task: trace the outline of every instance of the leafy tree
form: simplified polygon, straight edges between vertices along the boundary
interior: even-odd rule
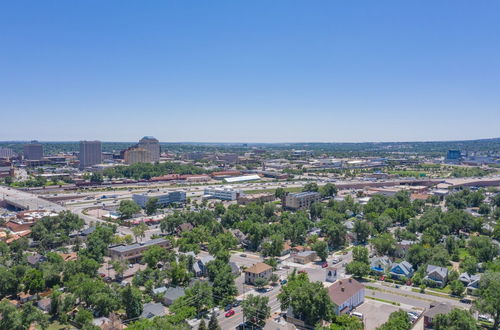
[[[285,190],[282,188],[277,188],[275,191],[275,196],[277,199],[281,199],[285,194]]]
[[[23,321],[17,308],[12,304],[6,300],[0,301],[0,315],[3,315],[0,319],[0,329],[23,329]]]
[[[160,246],[156,245],[152,245],[147,249],[143,252],[143,260],[147,263],[148,267],[152,268],[156,268],[159,262],[168,260],[168,251],[164,248]]]
[[[32,294],[34,294],[43,291],[45,288],[45,282],[43,278],[43,274],[40,270],[31,268],[27,271],[22,281],[25,287],[25,291],[27,291]]]
[[[320,202],[315,202],[310,205],[310,210],[309,208],[311,219],[313,219],[314,220],[322,217],[323,212],[324,208],[324,204]]]
[[[218,323],[218,321],[216,317],[215,313],[212,313],[212,315],[209,321],[208,328],[210,330],[221,330],[221,328]]]
[[[126,314],[128,319],[131,319],[139,317],[143,311],[142,296],[141,292],[136,288],[130,285],[126,285],[128,286],[122,291],[122,302],[125,307]]]
[[[318,240],[312,247],[313,249],[321,259],[323,261],[325,261],[327,259],[329,252],[328,248],[328,244],[324,241],[320,241]]]
[[[290,306],[293,310],[294,316],[309,325],[316,325],[320,320],[330,321],[334,318],[333,305],[327,291],[320,282],[310,282],[306,274],[295,274],[295,272],[289,276],[287,284],[282,287],[282,291],[278,296],[282,310],[287,310]]]
[[[198,328],[198,330],[208,330],[205,322],[204,319],[202,319]]]
[[[137,243],[137,238],[141,238],[141,240],[145,237],[145,233],[148,229],[147,225],[143,222],[140,223],[140,224],[132,228],[132,232],[135,238],[135,239]]]
[[[417,267],[427,262],[429,257],[428,252],[422,245],[418,244],[414,244],[412,245],[411,245],[406,254],[406,260],[415,267]]]
[[[157,197],[153,197],[149,199],[148,200],[145,205],[146,214],[148,215],[152,215],[155,214],[158,209],[159,205],[158,204],[159,199]]]
[[[120,202],[118,210],[120,214],[122,219],[128,219],[132,217],[133,215],[138,213],[141,211],[141,207],[135,202],[132,200],[122,200]]]
[[[265,203],[263,211],[264,211],[264,215],[266,218],[270,218],[274,216],[275,214],[275,205],[272,203]]]
[[[258,277],[260,278],[255,279],[254,283],[257,288],[260,289],[261,289],[267,285],[268,285],[269,281],[267,279]]]
[[[303,190],[305,192],[318,192],[319,188],[317,184],[314,182],[309,182],[304,185]]]
[[[277,234],[271,236],[268,241],[264,242],[262,245],[261,252],[264,257],[271,256],[280,256],[283,249],[284,244],[284,240],[282,235],[277,235]]]
[[[246,319],[260,327],[264,327],[266,319],[270,317],[270,312],[271,310],[268,304],[269,302],[269,298],[265,296],[258,296],[250,295],[243,301],[242,306],[243,314]]]
[[[353,259],[354,261],[358,261],[367,264],[369,264],[369,256],[368,249],[362,246],[355,246],[353,250]]]
[[[328,183],[318,189],[322,197],[328,197],[336,195],[338,191],[337,187],[333,184],[332,183]]]
[[[103,175],[101,173],[95,172],[91,175],[90,180],[90,182],[93,183],[100,184],[104,181],[103,179]]]
[[[86,249],[81,251],[80,254],[85,256],[96,261],[102,262],[102,257],[106,254],[109,244],[111,244],[114,233],[116,229],[114,226],[102,225],[98,225],[94,231],[88,236],[86,244]]]
[[[498,246],[494,244],[490,238],[483,236],[473,237],[469,240],[468,245],[471,254],[477,258],[479,262],[483,262],[492,261],[494,257],[498,256]]]
[[[391,255],[393,254],[395,250],[395,246],[396,242],[394,238],[391,233],[384,233],[371,240],[371,243],[377,252],[378,255]]]
[[[185,266],[185,265],[182,264],[177,262],[171,262],[167,270],[167,276],[170,280],[170,283],[174,286],[187,284],[190,278],[190,274],[187,270]]]
[[[401,310],[398,311],[394,312],[393,311],[390,315],[388,321],[381,326],[376,329],[378,330],[407,330],[411,329],[412,325],[408,315],[405,311]]]
[[[356,235],[356,240],[361,243],[366,243],[370,233],[370,226],[367,221],[359,220],[358,220],[354,222],[354,226],[353,230]]]
[[[82,327],[89,325],[90,325],[93,319],[92,311],[91,313],[89,310],[82,308],[80,309],[79,309],[75,316],[75,322]]]
[[[329,223],[324,230],[324,231],[328,240],[328,243],[330,247],[335,248],[339,248],[344,245],[345,245],[346,241],[346,236],[347,232],[345,226],[341,224],[337,223]]]
[[[466,272],[471,275],[474,275],[477,271],[477,265],[478,263],[476,258],[472,256],[466,256],[462,262],[460,263],[460,267]]]
[[[123,260],[112,260],[110,263],[113,268],[115,272],[115,279],[117,279],[122,278],[127,266]]]
[[[476,323],[476,321],[471,314],[471,313],[465,310],[454,308],[450,313],[446,314],[438,314],[433,320],[433,329],[438,330],[460,329],[461,330],[478,330],[479,328]]]
[[[465,287],[464,289],[464,285],[461,281],[457,280],[454,280],[449,283],[452,295],[459,296],[460,296],[463,294]]]
[[[333,322],[328,329],[331,330],[363,330],[364,328],[363,322],[358,318],[353,316],[350,316],[346,314],[342,314],[344,315],[336,316]]]
[[[482,313],[492,315],[494,320],[494,324],[493,329],[497,329],[500,323],[500,272],[487,271],[481,278],[478,292],[480,297],[475,301],[475,308]]]
[[[360,278],[369,274],[370,270],[370,269],[369,265],[363,262],[357,261],[353,261],[346,265],[346,272],[350,274],[353,274],[354,277]]]

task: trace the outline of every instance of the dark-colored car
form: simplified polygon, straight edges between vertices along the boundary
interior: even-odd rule
[[[468,298],[463,298],[459,301],[466,304],[472,304],[472,300]]]
[[[237,300],[235,300],[232,304],[233,307],[238,307],[241,303],[241,301]]]
[[[224,311],[226,311],[226,312],[230,310],[231,310],[232,306],[233,308],[232,304],[229,304],[225,306]]]
[[[288,282],[286,281],[288,280],[284,279],[280,282],[282,284],[280,285],[284,285]]]
[[[324,268],[328,267],[328,263],[326,262],[325,261],[322,265],[322,268]]]

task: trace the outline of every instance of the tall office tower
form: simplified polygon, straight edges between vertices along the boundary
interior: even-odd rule
[[[79,155],[80,165],[80,169],[101,163],[102,156],[101,149],[101,141],[80,141],[80,151]]]
[[[43,146],[39,142],[34,140],[35,141],[31,141],[31,143],[24,145],[23,150],[24,148],[24,159],[29,160],[41,160],[43,157]]]
[[[155,162],[159,161],[160,157],[160,146],[159,141],[155,138],[151,136],[144,136],[139,142],[137,146],[138,148],[142,148],[150,153],[150,158],[147,160],[150,162]]]

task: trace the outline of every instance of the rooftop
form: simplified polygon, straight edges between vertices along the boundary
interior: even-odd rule
[[[272,267],[264,263],[260,262],[246,269],[245,272],[259,274],[265,271],[272,269]]]
[[[333,283],[328,289],[328,293],[330,298],[332,302],[338,306],[342,305],[343,303],[359,291],[364,289],[363,285],[354,279],[351,278],[339,280]]]
[[[134,250],[143,247],[148,247],[154,245],[161,244],[159,243],[169,242],[169,241],[163,238],[157,238],[144,243],[137,243],[129,245],[122,245],[111,247],[110,250],[120,252],[124,252]]]

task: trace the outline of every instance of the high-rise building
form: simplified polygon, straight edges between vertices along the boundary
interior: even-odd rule
[[[131,164],[140,163],[151,162],[151,153],[148,151],[142,148],[134,147],[132,147],[125,150],[124,155],[124,160],[126,164]]]
[[[80,151],[79,155],[80,165],[80,169],[81,169],[97,164],[101,163],[101,156],[102,158],[101,149],[101,141],[80,141]]]
[[[24,148],[24,159],[29,160],[41,160],[43,157],[43,148],[42,144],[37,141],[33,140],[35,141],[31,141],[31,143],[24,145],[23,150]]]
[[[150,162],[158,162],[160,158],[160,146],[159,141],[155,138],[151,136],[144,136],[139,142],[137,146],[138,148],[142,148],[150,153]]]

